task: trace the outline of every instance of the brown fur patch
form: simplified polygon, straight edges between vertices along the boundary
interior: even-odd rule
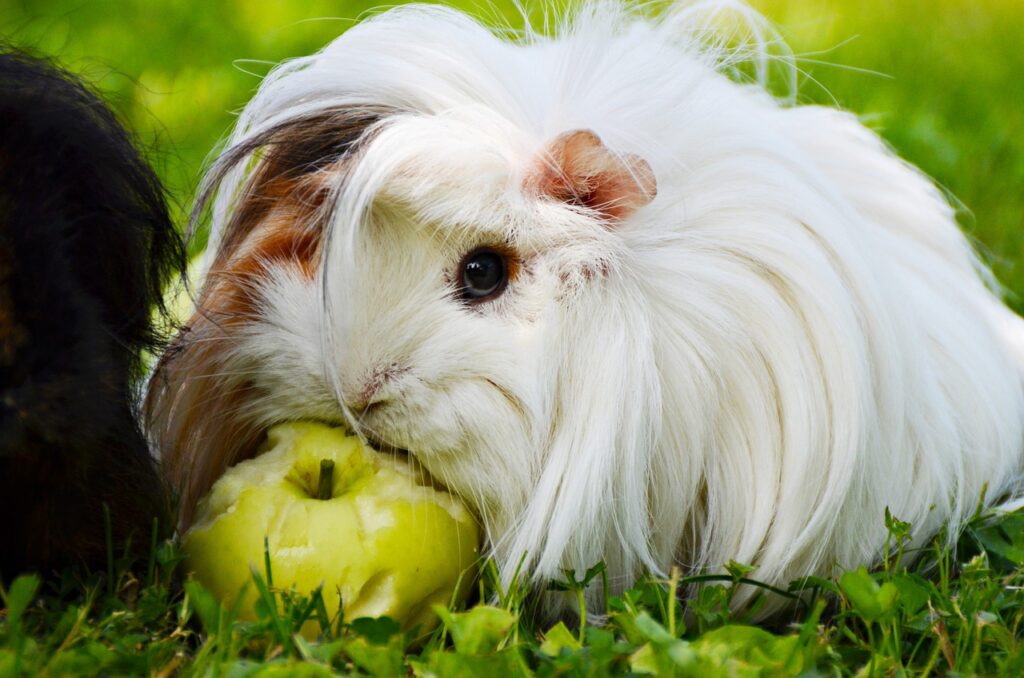
[[[225,153],[200,199],[199,212],[210,198],[217,181],[235,165],[261,150],[266,154],[240,193],[239,201],[223,232],[218,249],[197,300],[197,310],[157,364],[144,406],[148,431],[163,460],[163,468],[179,494],[179,527],[184,530],[191,522],[196,503],[229,466],[254,455],[264,435],[264,422],[254,408],[264,397],[248,376],[257,366],[239,364],[232,353],[241,332],[261,318],[262,286],[271,267],[291,266],[312,280],[320,260],[330,179],[337,179],[363,133],[380,115],[360,110],[353,112],[331,111],[286,124]]]

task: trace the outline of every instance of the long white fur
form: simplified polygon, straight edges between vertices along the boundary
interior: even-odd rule
[[[263,315],[234,350],[237,365],[275,395],[257,405],[259,420],[338,416],[376,369],[399,368],[386,386],[388,405],[355,423],[376,440],[408,449],[437,477],[475,506],[505,578],[526,553],[524,569],[537,583],[606,560],[616,589],[643,571],[712,569],[731,559],[757,565],[756,577],[773,583],[879,560],[885,544],[884,509],[913,524],[918,541],[946,526],[954,531],[971,515],[986,484],[989,501],[1013,491],[1024,449],[1024,326],[985,284],[986,276],[939,191],[847,112],[777,101],[756,84],[740,85],[722,73],[736,59],[708,38],[709,15],[736,3],[684,3],[653,19],[613,2],[585,4],[550,37],[532,34],[507,42],[463,14],[437,6],[404,6],[363,21],[317,54],[285,63],[272,72],[241,116],[232,144],[312,112],[356,106],[391,108],[353,166],[337,177],[328,245],[318,278],[311,283],[285,271],[267,277]],[[578,209],[525,194],[522,185],[547,142],[575,128],[594,130],[610,149],[647,159],[657,177],[657,199],[611,229]],[[520,276],[500,299],[471,310],[452,297],[451,277],[460,257],[475,246],[508,243],[525,262]],[[213,211],[212,250],[250,167],[239,167],[223,184]]]

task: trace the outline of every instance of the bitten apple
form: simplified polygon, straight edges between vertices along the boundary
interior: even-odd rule
[[[466,593],[478,553],[479,533],[473,516],[455,497],[432,486],[426,476],[409,461],[373,451],[342,430],[317,423],[295,422],[273,426],[259,456],[230,468],[198,506],[197,518],[183,540],[187,566],[205,587],[225,601],[231,602],[251,576],[251,568],[264,571],[264,535],[268,540],[274,586],[310,592],[322,584],[328,613],[334,616],[341,598],[345,618],[389,616],[408,629],[420,625],[424,631],[438,622],[430,606],[450,603],[461,576],[461,593]],[[252,617],[256,595],[255,587],[250,585],[241,613]]]

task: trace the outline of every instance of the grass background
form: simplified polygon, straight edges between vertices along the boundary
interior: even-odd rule
[[[956,551],[940,541],[911,568],[894,556],[879,573],[849,572],[832,581],[805,582],[814,591],[831,593],[829,608],[812,596],[788,624],[763,631],[727,613],[729,589],[714,581],[645,582],[608,605],[608,623],[575,630],[531,626],[521,595],[504,591],[493,605],[448,616],[444,627],[425,644],[414,644],[388,624],[322,622],[326,630],[318,641],[306,641],[293,632],[317,614],[316,600],[269,590],[261,619],[243,623],[192,583],[182,589],[173,573],[178,556],[172,543],[155,545],[148,563],[129,565],[112,554],[106,573],[70,573],[47,585],[27,577],[0,586],[0,676],[53,674],[168,675],[327,675],[336,672],[432,675],[600,675],[629,672],[686,675],[932,675],[1024,674],[1024,513],[1007,518],[978,517]],[[1024,2],[1017,0],[752,0],[752,4],[778,25],[801,62],[801,101],[836,104],[859,113],[905,157],[922,167],[964,205],[963,224],[986,254],[1018,310],[1024,310],[1024,110]],[[6,41],[50,55],[96,84],[140,139],[167,184],[179,218],[186,211],[203,164],[272,63],[318,49],[373,6],[364,0],[221,1],[151,0],[0,0],[0,35]],[[504,1],[475,10],[481,15],[519,22],[512,5]],[[678,586],[704,584],[682,608],[671,593]],[[734,565],[726,579],[757,575]],[[900,544],[901,525],[892,521],[893,544]]]
[[[1024,311],[1024,77],[1024,50],[1019,46],[1024,29],[1024,1],[1011,0],[755,0],[751,3],[777,25],[801,61],[801,101],[836,104],[862,115],[905,157],[922,167],[963,204],[963,223],[1012,294],[1011,304]],[[210,0],[0,0],[0,37],[52,55],[96,84],[139,136],[170,189],[179,217],[186,209],[204,162],[272,63],[318,49],[376,5],[368,0]],[[454,3],[487,18],[521,24],[520,16],[508,0],[487,4],[458,0]],[[542,6],[535,0],[523,0],[532,12]]]

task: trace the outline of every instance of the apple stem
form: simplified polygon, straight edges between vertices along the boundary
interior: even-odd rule
[[[321,500],[326,500],[332,498],[334,461],[329,459],[322,459],[320,463],[320,470],[318,483],[317,498]]]

